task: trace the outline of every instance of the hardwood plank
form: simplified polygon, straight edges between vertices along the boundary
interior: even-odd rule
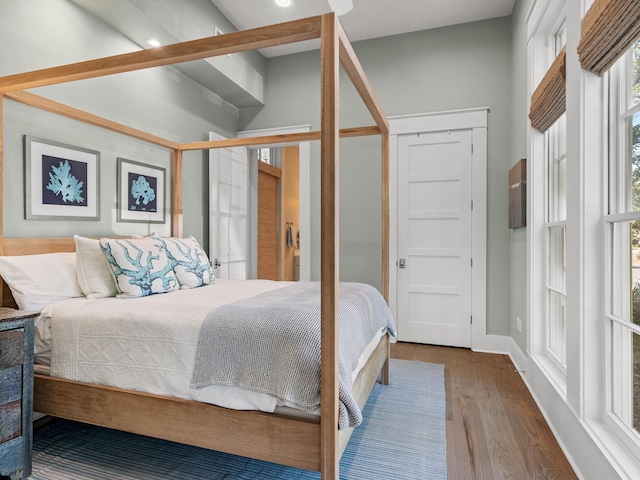
[[[529,478],[523,456],[518,454],[520,440],[512,428],[506,413],[502,397],[498,396],[492,386],[493,378],[485,379],[486,374],[484,366],[477,366],[472,370],[482,384],[485,391],[479,402],[480,412],[480,420],[483,425],[491,464],[496,478]]]
[[[519,438],[519,444],[528,474],[530,479],[563,478],[563,471],[556,466],[563,464],[564,457],[561,451],[552,447],[556,441],[544,418],[532,398],[528,395],[528,391],[520,376],[512,374],[513,370],[512,365],[505,364],[502,368],[502,375],[494,380],[496,388],[502,396],[506,412],[512,428]]]
[[[468,458],[464,465],[468,467],[470,471],[470,475],[465,471],[464,475],[469,476],[456,476],[453,478],[466,478],[485,479],[490,480],[496,477],[500,477],[494,474],[494,470],[491,462],[486,462],[485,459],[490,457],[490,453],[489,446],[490,440],[485,432],[482,421],[481,408],[476,399],[469,397],[458,397],[453,400],[458,406],[455,413],[457,419],[461,420],[464,433],[464,438],[466,442],[466,450],[462,444],[463,450],[468,452]],[[448,458],[448,465],[455,466],[457,462],[452,458],[450,462]]]
[[[403,343],[391,344],[391,357],[445,364],[445,373],[447,440],[447,462],[448,478],[455,479],[507,478],[520,479],[563,479],[572,480],[577,478],[565,456],[520,376],[508,356],[474,352],[467,349]]]
[[[7,76],[0,78],[0,92],[8,92],[92,78],[201,59],[319,38],[321,17],[317,16],[268,26],[200,39],[114,56]]]

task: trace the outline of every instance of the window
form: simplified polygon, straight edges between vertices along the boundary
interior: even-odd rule
[[[545,159],[546,168],[545,177],[546,193],[545,244],[546,272],[545,311],[546,315],[544,339],[542,351],[549,362],[564,377],[566,373],[566,267],[567,191],[566,173],[567,169],[566,142],[566,115],[562,115],[545,133],[546,140]],[[560,25],[552,39],[553,48],[552,53],[555,59],[565,45],[566,38],[564,25]]]
[[[565,313],[566,299],[566,265],[565,258],[566,248],[565,244],[566,232],[566,141],[566,117],[564,114],[550,129],[547,134],[548,147],[547,166],[548,171],[547,176],[548,206],[547,221],[545,225],[547,232],[547,323],[545,345],[545,351],[549,358],[561,370],[566,373],[566,317]]]
[[[271,149],[269,148],[260,148],[257,151],[258,160],[267,164],[271,164]]]
[[[640,447],[640,41],[638,41],[610,72],[610,114],[611,118],[609,156],[609,211],[605,218],[607,228],[608,272],[608,281],[606,309],[608,365],[607,392],[608,422],[622,437]]]
[[[278,147],[271,148],[267,147],[260,147],[252,150],[252,154],[256,156],[251,158],[255,158],[259,161],[277,168],[281,168],[282,160],[282,148]]]

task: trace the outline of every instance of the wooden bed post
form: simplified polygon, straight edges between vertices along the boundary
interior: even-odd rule
[[[183,152],[178,149],[173,149],[171,153],[171,235],[175,237],[183,237]]]
[[[382,160],[381,189],[382,203],[381,207],[382,211],[382,220],[381,259],[382,263],[381,267],[382,283],[382,293],[388,305],[389,299],[389,170],[390,136],[388,130],[382,133]],[[381,372],[381,383],[388,386],[390,382],[390,365],[389,361],[390,357],[390,346],[388,343],[387,348],[387,357]]]
[[[338,148],[339,140],[338,109],[339,61],[337,20],[334,13],[323,15],[321,26],[321,218],[321,411],[321,479],[326,480],[339,480],[338,385],[338,354],[339,342],[338,315],[339,275],[338,260],[339,256],[338,247],[339,232],[338,227]]]
[[[382,216],[381,243],[381,273],[382,279],[381,284],[382,294],[387,302],[389,302],[389,152],[389,132],[382,132],[382,161],[381,184],[381,212]]]

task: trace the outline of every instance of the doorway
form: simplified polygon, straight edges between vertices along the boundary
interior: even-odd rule
[[[288,254],[293,255],[294,273],[298,275],[297,280],[311,280],[311,200],[309,187],[311,180],[311,146],[309,140],[297,143],[277,144],[269,144],[269,148],[280,148],[283,152],[282,157],[286,163],[290,157],[286,153],[291,148],[297,150],[297,183],[294,175],[290,175],[289,163],[283,173],[287,190],[293,192],[298,201],[297,209],[298,215],[297,220],[286,209],[281,220],[287,228],[287,222],[293,223],[292,235],[298,246],[279,253],[281,259],[286,259]],[[311,131],[311,125],[300,125],[238,132],[238,138],[274,136],[295,133],[303,133]],[[257,258],[257,235],[250,237],[252,258]],[[287,243],[286,237],[287,231],[283,228],[280,232],[280,243],[282,249]],[[257,178],[251,180],[250,191],[257,191]],[[257,218],[252,218],[250,222],[251,228],[257,231]],[[249,198],[252,205],[257,205],[257,194]],[[257,274],[256,261],[250,278],[256,278]],[[288,267],[281,267],[286,272]],[[284,279],[289,279],[285,273]]]
[[[398,252],[400,256],[398,276],[398,338],[402,341],[466,347],[471,345],[471,184],[471,130],[402,135],[398,139]]]
[[[396,318],[399,341],[476,348],[487,338],[486,329],[486,137],[488,108],[414,115],[390,118],[390,231],[396,233],[390,236],[390,306]]]
[[[257,216],[257,278],[262,279],[294,281],[299,280],[300,238],[299,222],[300,214],[299,146],[295,145],[278,148],[258,148],[250,151],[250,156],[256,158],[258,174]]]

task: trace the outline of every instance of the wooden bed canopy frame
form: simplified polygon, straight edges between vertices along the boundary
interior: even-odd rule
[[[3,98],[11,100],[90,124],[169,149],[171,153],[171,231],[174,236],[183,236],[183,151],[320,140],[321,144],[321,412],[320,423],[251,411],[234,411],[206,404],[35,375],[34,411],[57,416],[320,472],[323,480],[339,479],[339,459],[353,429],[338,431],[338,301],[339,285],[338,250],[338,146],[340,137],[382,135],[382,294],[388,300],[389,280],[388,264],[389,212],[389,126],[348,39],[336,16],[331,13],[275,25],[190,41],[157,48],[7,76],[0,78],[0,125],[2,125]],[[321,131],[238,139],[176,143],[56,102],[25,91],[32,88],[91,78],[320,38],[321,42]],[[376,126],[338,129],[338,84],[340,63],[375,121]],[[71,238],[5,238],[0,207],[0,255],[16,255],[75,250]],[[362,408],[380,372],[385,385],[389,380],[389,339],[385,336],[357,380],[354,390],[358,403]],[[3,164],[3,131],[0,127],[0,176]],[[11,304],[5,287],[2,305]]]

